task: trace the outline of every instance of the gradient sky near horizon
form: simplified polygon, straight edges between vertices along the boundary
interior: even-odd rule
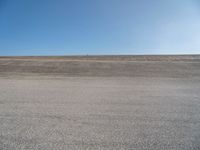
[[[0,0],[0,55],[83,55],[87,54],[91,55],[98,54],[200,54],[200,0]]]

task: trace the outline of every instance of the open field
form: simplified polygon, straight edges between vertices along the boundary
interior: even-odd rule
[[[81,150],[149,150],[200,150],[200,55],[193,56],[182,55],[184,56],[103,56],[53,57],[0,57],[0,150]]]

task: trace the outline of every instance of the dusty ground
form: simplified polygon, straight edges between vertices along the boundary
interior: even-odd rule
[[[130,150],[134,149],[141,150],[200,150],[200,62],[198,57],[176,57],[172,59],[164,58],[155,61],[153,57],[143,60],[143,58],[118,58],[112,59],[94,58],[90,59],[80,58],[13,58],[0,58],[0,150],[61,150],[65,149],[74,150],[89,150]]]

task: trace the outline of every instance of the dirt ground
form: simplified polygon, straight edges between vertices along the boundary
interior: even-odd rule
[[[157,56],[149,56],[144,60],[141,58],[124,57],[104,59],[94,56],[98,58],[81,58],[75,57],[65,58],[40,58],[36,57],[0,58],[0,150],[91,150],[182,150],[200,150],[200,62],[198,56],[174,56],[170,60],[163,56],[159,59],[154,60]]]

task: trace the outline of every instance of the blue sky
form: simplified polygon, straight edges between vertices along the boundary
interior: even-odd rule
[[[0,55],[64,55],[107,54],[185,54],[200,53],[200,0],[0,0]]]

